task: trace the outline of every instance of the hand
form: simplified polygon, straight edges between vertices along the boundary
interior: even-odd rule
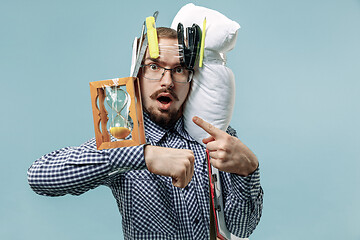
[[[183,188],[186,187],[191,180],[194,173],[194,160],[195,160],[193,152],[191,150],[183,149],[179,149],[167,148],[149,145],[147,145],[144,150],[145,160],[148,170],[153,173],[159,175],[166,176],[170,176],[172,179],[172,183],[174,186]]]
[[[231,136],[225,132],[215,127],[209,123],[198,117],[193,117],[193,122],[211,135],[207,138],[203,139],[203,143],[206,144],[206,148],[208,149],[210,158],[210,162],[213,166],[221,171],[238,174],[242,176],[246,176],[254,172],[258,166],[258,162],[257,158],[253,152],[237,138]]]

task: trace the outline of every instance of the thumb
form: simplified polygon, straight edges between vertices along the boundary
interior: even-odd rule
[[[209,136],[209,137],[203,139],[202,141],[204,144],[208,144],[210,142],[215,141],[215,138],[213,136]]]

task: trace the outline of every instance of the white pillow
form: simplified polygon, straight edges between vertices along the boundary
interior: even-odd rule
[[[184,29],[191,26],[194,22],[202,28],[204,19],[206,16],[206,30],[204,59],[202,68],[197,68],[193,80],[192,85],[184,110],[184,120],[185,128],[192,137],[197,141],[202,144],[202,139],[208,137],[207,133],[192,122],[193,116],[198,116],[211,123],[216,127],[225,131],[229,124],[231,119],[235,100],[235,79],[231,69],[225,66],[226,62],[226,58],[225,53],[234,48],[236,42],[237,34],[240,25],[218,12],[207,8],[196,6],[191,3],[181,8],[175,17],[170,28],[176,29],[179,22],[184,25]]]

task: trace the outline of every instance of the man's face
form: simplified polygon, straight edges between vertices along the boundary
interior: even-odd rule
[[[182,83],[174,82],[171,76],[171,71],[165,71],[165,73],[161,79],[162,80],[150,80],[144,77],[140,73],[140,80],[142,101],[145,112],[149,113],[151,120],[163,127],[169,127],[177,121],[182,114],[183,108],[183,104],[187,97],[191,83]],[[143,64],[155,64],[158,66],[170,69],[180,66],[179,55],[177,48],[178,41],[175,39],[161,38],[159,41],[159,49],[160,57],[156,59],[151,59],[148,51],[147,50]],[[174,51],[169,51],[167,47],[163,46],[171,46]]]

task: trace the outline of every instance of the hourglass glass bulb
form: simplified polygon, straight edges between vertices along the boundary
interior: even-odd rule
[[[116,114],[115,118],[110,122],[110,134],[118,139],[125,139],[129,135],[131,131],[130,126],[127,119],[128,118],[128,114],[130,102],[130,98],[127,92],[119,87],[113,88],[107,88],[107,92],[106,101],[107,103]]]
[[[124,139],[130,134],[130,130],[128,128],[122,127],[114,127],[110,128],[110,131],[111,135],[118,139]]]

